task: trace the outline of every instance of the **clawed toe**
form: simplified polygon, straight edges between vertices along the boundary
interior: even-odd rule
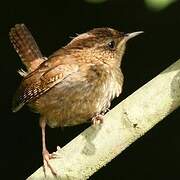
[[[57,151],[50,154],[50,159],[54,159],[59,158],[58,150],[59,152],[61,150],[60,146],[57,146]]]
[[[54,176],[57,176],[57,173],[51,165],[49,161],[51,161],[49,160],[55,157],[52,157],[52,154],[49,154],[49,152],[47,150],[43,152],[43,164],[44,162],[43,168],[45,176],[46,176],[46,168],[48,167],[51,171]]]
[[[98,125],[103,123],[104,117],[103,115],[99,114],[95,116],[92,118],[92,121],[93,125]]]
[[[58,153],[56,152],[52,152],[54,153],[50,154],[50,159],[54,159],[58,158]]]

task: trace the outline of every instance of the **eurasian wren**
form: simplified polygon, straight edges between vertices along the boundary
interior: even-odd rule
[[[26,104],[32,108],[36,112],[40,113],[40,124],[42,131],[42,150],[44,165],[47,165],[55,175],[56,173],[48,162],[51,157],[46,148],[45,137],[45,127],[47,123],[51,128],[55,127],[70,126],[87,122],[90,118],[98,119],[98,116],[105,113],[110,106],[111,100],[119,96],[122,90],[123,82],[123,75],[120,68],[123,54],[124,54],[126,43],[129,39],[142,33],[141,31],[127,34],[110,28],[96,28],[85,33],[79,35],[73,39],[70,43],[58,50],[49,57],[44,59],[33,37],[24,24],[18,24],[10,30],[10,38],[13,45],[27,69],[27,71],[21,70],[19,72],[23,79],[13,99],[13,111],[16,112]]]

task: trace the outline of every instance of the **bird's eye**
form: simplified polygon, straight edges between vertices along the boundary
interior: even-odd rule
[[[107,44],[109,49],[114,50],[115,48],[115,41],[113,40],[111,41]]]

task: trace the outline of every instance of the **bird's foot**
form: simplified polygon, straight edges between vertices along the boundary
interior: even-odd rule
[[[104,116],[100,114],[95,115],[92,119],[92,123],[93,125],[97,125],[102,124],[104,120]]]
[[[62,150],[61,149],[60,146],[57,146],[57,151],[50,154],[50,159],[55,159],[59,157],[58,151]]]
[[[50,159],[57,158],[51,154],[48,154],[50,153],[46,150],[44,150],[42,154],[43,154],[43,168],[45,176],[46,176],[46,168],[48,167],[51,171],[54,176],[57,176],[57,173],[51,165],[49,161]]]

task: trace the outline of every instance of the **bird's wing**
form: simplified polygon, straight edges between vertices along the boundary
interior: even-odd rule
[[[16,24],[15,27],[11,28],[11,29],[9,33],[10,39],[16,51],[19,55],[22,61],[26,67],[29,73],[35,70],[44,60],[44,59],[39,48],[30,32],[24,24]]]
[[[61,82],[66,78],[74,73],[78,72],[79,68],[79,65],[75,64],[66,64],[62,65],[59,65],[50,69],[44,71],[40,70],[34,73],[35,74],[28,77],[23,80],[13,99],[12,109],[13,111],[14,112],[18,111],[23,105],[37,98],[46,92],[57,84]]]

